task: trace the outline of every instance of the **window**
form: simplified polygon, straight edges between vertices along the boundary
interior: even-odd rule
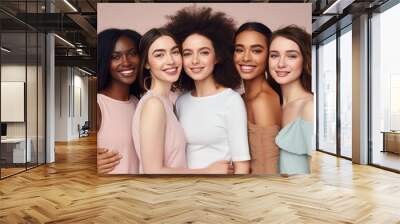
[[[342,33],[339,39],[340,43],[340,108],[340,154],[345,157],[352,158],[352,34],[351,25],[340,32]]]
[[[336,153],[336,36],[334,35],[318,46],[318,91],[317,95],[318,103],[318,115],[317,119],[318,125],[318,146],[320,150],[332,153]]]
[[[12,109],[3,101],[0,106],[0,111],[4,114],[19,115],[17,119],[11,119],[1,118],[1,124],[7,126],[7,131],[2,138],[0,146],[0,179],[37,166],[45,162],[45,70],[45,35],[31,26],[28,26],[10,15],[0,12],[0,17],[9,22],[1,25],[0,38],[1,51],[0,64],[1,71],[0,82],[1,98],[8,100],[8,105],[18,104],[18,112]],[[23,2],[18,2],[18,14],[22,16],[27,13],[39,13],[45,2],[41,1]],[[11,95],[20,95],[22,103],[14,102],[10,102],[12,98]],[[4,2],[4,5],[12,4],[12,2]]]
[[[400,49],[399,41],[400,34],[396,28],[400,19],[400,3],[381,13],[373,15],[371,19],[371,70],[371,97],[370,102],[372,110],[370,115],[371,127],[372,154],[371,155],[373,164],[397,170],[400,170],[400,132],[395,132],[400,130],[400,102],[398,98],[400,95],[400,70],[398,56]]]

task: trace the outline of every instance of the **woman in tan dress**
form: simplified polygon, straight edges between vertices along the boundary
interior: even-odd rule
[[[279,150],[275,142],[275,138],[280,129],[281,119],[281,112],[280,99],[279,95],[267,81],[266,76],[269,46],[271,35],[271,30],[262,23],[254,22],[249,22],[240,26],[235,36],[235,43],[234,60],[236,68],[243,80],[245,91],[243,95],[246,106],[248,119],[248,132],[251,155],[251,173],[256,174],[275,174],[279,173],[278,165],[279,157]]]

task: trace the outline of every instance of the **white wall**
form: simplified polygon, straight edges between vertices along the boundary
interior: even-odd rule
[[[83,125],[88,119],[88,78],[85,76],[77,69],[70,67],[56,67],[56,76],[55,107],[55,141],[67,141],[79,138],[78,128],[78,124]]]
[[[69,104],[68,102],[69,98],[68,94],[69,90],[68,91],[70,81],[69,80],[69,71],[68,67],[56,67],[55,70],[55,141],[68,141],[68,121],[69,113],[68,115]]]
[[[25,67],[25,65],[15,64],[6,64],[1,66],[1,81],[11,81],[26,82],[25,77],[26,79],[26,71],[28,75],[36,73],[36,66],[29,66]],[[7,122],[7,137],[25,137],[25,130],[26,122]],[[36,88],[27,88],[27,102],[31,108],[30,110],[36,110],[37,103],[31,104],[31,102],[36,102]],[[36,122],[36,113],[27,113],[27,119],[29,123],[28,126],[28,138],[30,132],[31,134],[30,128],[36,129],[36,124],[31,124],[32,120]],[[31,80],[30,77],[28,76],[29,84],[36,86],[36,80]],[[2,108],[2,110],[6,110],[8,108]]]
[[[1,68],[1,80],[4,81],[20,81],[25,82],[25,73],[26,75],[25,67],[25,63],[24,65],[14,64],[9,64],[7,65],[2,65]],[[7,137],[25,137],[25,122],[10,122],[12,123],[7,123]],[[5,109],[6,108],[1,108],[1,110]]]
[[[88,103],[89,105],[88,98],[88,77],[86,76],[82,76],[82,74],[79,70],[75,70],[74,80],[75,92],[79,87],[80,91],[80,99],[77,99],[77,97],[75,94],[74,98],[75,100],[80,100],[80,103],[75,101],[75,105],[79,105],[80,107],[81,112],[80,114],[79,108],[75,107],[75,115],[74,120],[73,127],[76,127],[73,130],[74,135],[78,135],[77,128],[76,128],[78,124],[83,125],[85,121],[88,121]]]
[[[38,163],[44,163],[44,153],[45,148],[44,137],[45,132],[44,127],[45,123],[44,118],[44,94],[45,90],[43,89],[44,85],[43,80],[44,75],[42,72],[42,66],[30,65],[12,63],[14,64],[3,64],[1,67],[1,81],[24,82],[26,87],[26,106],[24,101],[24,104],[22,108],[22,113],[26,113],[26,120],[22,122],[7,122],[7,137],[12,138],[25,138],[25,135],[30,140],[31,146],[30,144],[32,159],[35,163],[37,158],[39,159]],[[1,110],[13,110],[9,108],[1,108]],[[2,97],[8,97],[3,95]]]

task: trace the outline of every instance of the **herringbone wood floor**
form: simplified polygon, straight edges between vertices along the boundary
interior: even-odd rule
[[[0,223],[172,223],[374,223],[400,223],[400,175],[367,166],[352,165],[350,161],[340,159],[318,152],[313,159],[313,175],[293,176],[288,178],[277,176],[244,176],[236,177],[206,176],[156,176],[140,177],[124,176],[100,177],[96,175],[95,160],[95,138],[85,138],[79,141],[56,145],[56,163],[40,167],[0,181]]]

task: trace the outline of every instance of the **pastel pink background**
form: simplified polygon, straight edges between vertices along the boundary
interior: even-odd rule
[[[209,6],[215,11],[220,11],[224,12],[235,20],[238,28],[243,22],[254,21],[261,22],[268,26],[272,31],[284,26],[294,24],[304,28],[307,32],[311,33],[312,9],[311,3],[98,3],[97,6],[98,13],[97,18],[97,33],[108,28],[115,28],[132,29],[142,34],[151,28],[163,26],[167,21],[166,16],[175,14],[176,11],[185,7],[193,5],[202,6]]]

